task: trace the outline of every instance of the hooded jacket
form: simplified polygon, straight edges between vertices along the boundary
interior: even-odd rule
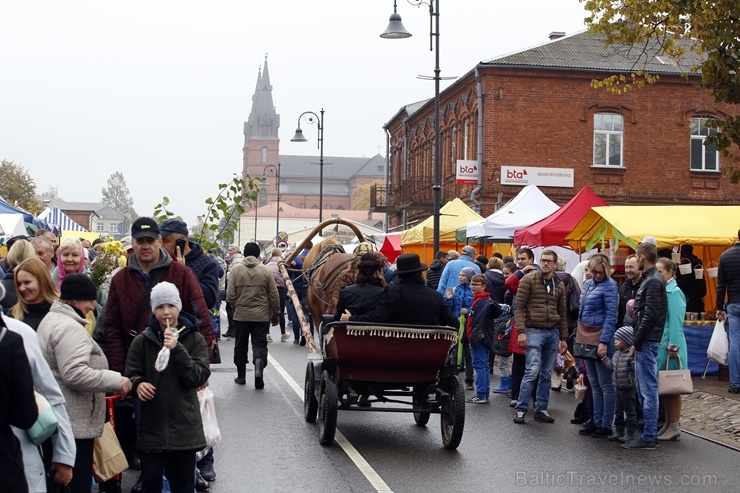
[[[160,249],[159,261],[151,270],[148,275],[139,267],[135,254],[130,257],[127,267],[118,272],[112,279],[109,295],[105,307],[104,329],[107,355],[111,369],[122,372],[125,366],[127,350],[134,337],[148,326],[149,303],[147,299],[145,308],[136,328],[135,322],[151,279],[156,274],[160,281],[172,282],[178,288],[182,304],[182,312],[189,313],[200,320],[200,331],[210,348],[212,333],[212,325],[209,311],[206,305],[200,285],[190,268],[174,261],[164,249]]]
[[[426,276],[426,282],[427,286],[431,288],[436,290],[437,288],[445,266],[445,263],[439,259],[435,259],[431,263],[427,271]]]
[[[504,296],[506,292],[505,279],[503,273],[497,269],[490,269],[485,272],[486,282],[486,292],[489,293],[490,299],[491,299],[499,303],[504,303]]]
[[[258,259],[252,256],[248,256],[237,264],[232,264],[226,296],[226,300],[234,309],[234,320],[242,322],[268,322],[273,314],[277,316],[280,312],[280,304],[279,295],[272,272],[268,267],[260,263]]]
[[[147,328],[135,338],[128,352],[125,375],[131,379],[135,391],[142,382],[150,382],[156,389],[154,399],[141,403],[141,419],[138,435],[138,449],[145,451],[173,451],[203,449],[206,445],[196,388],[204,384],[210,377],[208,348],[198,329],[198,319],[182,311],[177,321],[179,327],[185,326],[186,330],[179,334],[177,346],[171,350],[169,363],[163,372],[155,371],[155,363],[163,344],[160,339],[161,329],[156,318],[152,314]]]
[[[452,298],[445,297],[445,302],[455,317],[460,317],[462,308],[469,309],[472,304],[474,296],[469,282],[465,284],[460,284],[456,287],[454,289]]]

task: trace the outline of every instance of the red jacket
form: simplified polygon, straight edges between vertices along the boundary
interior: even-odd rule
[[[206,305],[200,285],[189,267],[174,261],[164,250],[160,250],[160,261],[150,272],[148,276],[139,268],[134,254],[130,257],[128,266],[120,271],[112,278],[108,297],[105,307],[104,327],[107,357],[110,369],[123,373],[129,345],[133,339],[131,333],[138,334],[148,327],[152,311],[148,303],[138,323],[138,327],[133,327],[151,276],[159,269],[165,269],[160,281],[169,281],[179,289],[182,306],[182,311],[194,316],[200,320],[200,330],[209,348],[212,340],[212,325],[209,311]]]
[[[516,323],[514,319],[512,319],[511,331],[508,348],[510,352],[522,355],[526,354],[526,350],[518,346],[518,333],[516,329]],[[513,274],[506,279],[505,284],[506,288],[515,295],[516,295],[520,279],[517,275]],[[513,309],[513,303],[512,305],[512,311]]]

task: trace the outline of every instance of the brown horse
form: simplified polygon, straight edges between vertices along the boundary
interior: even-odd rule
[[[346,253],[338,242],[331,237],[312,247],[304,261],[303,267],[307,281],[307,289],[306,302],[316,327],[321,325],[323,315],[329,313],[329,308],[332,304],[332,298],[336,298],[339,288],[336,284],[337,279],[344,270],[349,267],[354,255]]]

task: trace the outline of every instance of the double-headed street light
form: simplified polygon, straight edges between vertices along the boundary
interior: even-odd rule
[[[434,256],[439,250],[441,182],[440,147],[440,79],[439,46],[439,0],[407,0],[409,4],[419,7],[423,4],[429,5],[430,23],[430,51],[435,51],[435,66],[433,79],[435,83],[434,106],[434,133],[433,186],[433,240]],[[396,1],[394,0],[394,11],[390,17],[388,26],[384,32],[380,34],[380,38],[391,39],[409,38],[411,35],[402,24],[401,17],[396,10]]]
[[[324,131],[324,111],[322,107],[320,111],[320,117],[315,113],[311,111],[304,111],[298,118],[298,125],[294,136],[291,140],[291,142],[305,142],[309,141],[304,136],[300,125],[301,123],[301,118],[305,117],[305,121],[310,124],[317,123],[318,133],[318,147],[320,151],[319,166],[320,166],[319,201],[319,222],[323,222],[323,170],[324,164],[323,153]]]
[[[270,164],[266,165],[263,170],[260,187],[267,187],[269,184],[267,180],[266,172],[268,169],[272,169],[276,178],[277,199],[276,220],[276,230],[275,237],[274,241],[277,242],[278,235],[280,230],[279,228],[280,208],[280,167],[282,163],[278,162],[277,166]],[[255,228],[256,231],[256,225]]]

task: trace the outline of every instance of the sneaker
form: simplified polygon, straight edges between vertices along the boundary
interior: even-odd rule
[[[490,403],[490,399],[486,398],[480,398],[476,395],[466,400],[467,403],[482,404],[486,404]]]
[[[736,387],[730,386],[728,389],[728,393],[739,394],[740,394],[740,387]]]
[[[555,419],[549,415],[549,413],[545,410],[541,410],[543,411],[535,411],[534,419],[537,421],[545,423],[554,423]]]
[[[515,412],[514,423],[521,424],[525,423],[525,417],[526,413],[527,412],[518,410]]]
[[[290,335],[286,333],[285,333],[281,335],[281,342],[287,342],[290,337]]]
[[[467,383],[466,389],[469,390],[474,390],[474,387],[472,383]]]
[[[212,462],[206,462],[201,464],[202,466],[198,468],[199,472],[203,479],[207,481],[215,481],[216,477],[216,473]]]
[[[596,427],[596,429],[592,432],[591,436],[595,438],[601,438],[608,437],[611,435],[612,431],[611,429],[603,427]],[[618,437],[615,439],[618,440]]]
[[[635,440],[622,444],[621,447],[627,449],[634,449],[653,450],[657,447],[657,442],[648,442],[640,438],[635,439]]]
[[[273,341],[270,334],[268,334],[267,337],[267,341],[268,343],[272,343]]]
[[[295,339],[294,339],[292,343],[294,345],[299,345],[299,340]]]
[[[517,400],[511,400],[510,403],[510,407],[514,408],[515,406],[516,408]]]

